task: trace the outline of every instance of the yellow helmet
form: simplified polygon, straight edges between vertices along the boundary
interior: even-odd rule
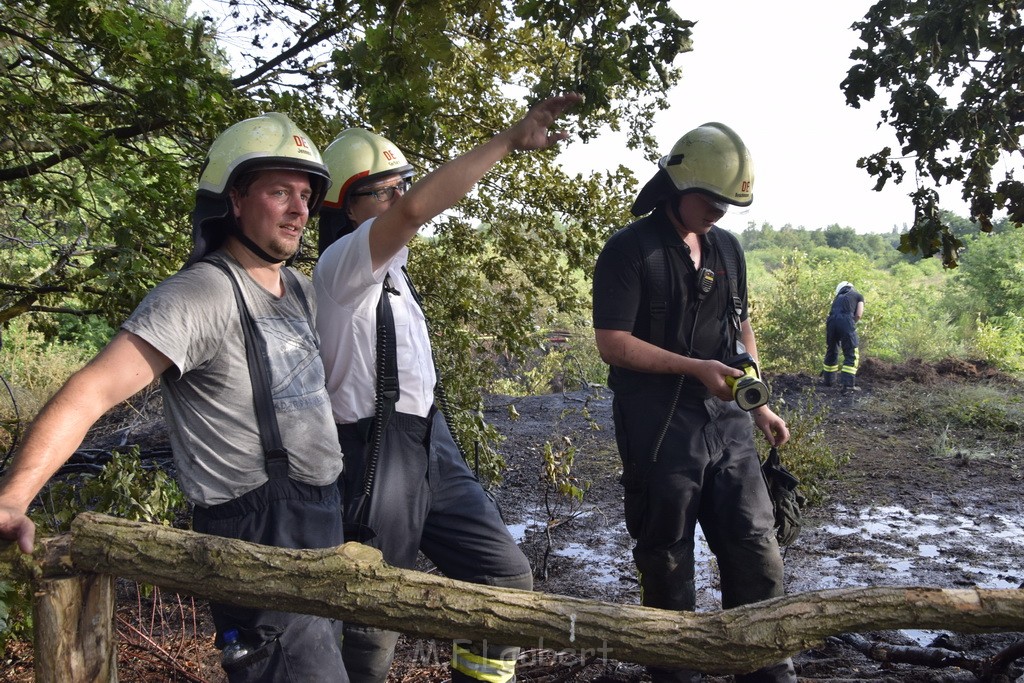
[[[274,170],[289,170],[304,171],[309,174],[312,193],[309,202],[310,216],[317,213],[331,184],[329,172],[317,148],[305,133],[283,113],[272,112],[238,122],[219,135],[210,148],[201,170],[196,196],[196,206],[192,216],[194,248],[186,267],[220,246],[234,225],[229,197],[231,188],[242,175],[251,171]]]
[[[689,131],[676,142],[669,154],[658,161],[659,172],[641,191],[632,208],[634,215],[645,215],[664,199],[686,192],[701,192],[712,200],[726,205],[749,206],[753,200],[754,169],[750,153],[740,137],[728,126],[715,122],[709,122]]]
[[[411,177],[415,170],[398,147],[384,137],[360,128],[350,128],[341,132],[325,149],[323,154],[324,160],[335,182],[326,195],[319,224],[320,235],[319,246],[321,252],[339,237],[356,227],[351,225],[346,210],[349,194],[352,189],[382,177],[398,174],[404,177]]]

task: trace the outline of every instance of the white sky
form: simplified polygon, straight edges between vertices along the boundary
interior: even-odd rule
[[[683,18],[698,22],[693,29],[693,51],[679,57],[682,79],[669,95],[670,108],[656,115],[652,128],[661,154],[667,154],[676,140],[689,130],[709,121],[721,121],[736,130],[750,149],[755,163],[754,203],[745,213],[731,212],[718,223],[723,227],[740,232],[752,221],[759,227],[765,221],[777,229],[789,224],[814,230],[836,224],[863,232],[887,232],[913,223],[913,208],[908,194],[916,189],[911,165],[902,185],[888,184],[882,193],[873,192],[874,180],[855,162],[889,144],[898,154],[899,146],[890,128],[876,129],[882,105],[888,102],[884,92],[858,110],[847,106],[839,86],[852,63],[848,54],[860,44],[859,35],[849,27],[867,13],[871,0],[785,0],[675,1],[671,5]],[[657,168],[639,153],[626,150],[624,137],[609,133],[584,145],[578,141],[569,144],[561,160],[569,173],[626,165],[645,183]],[[967,206],[959,198],[959,185],[940,188],[941,207],[967,217]]]

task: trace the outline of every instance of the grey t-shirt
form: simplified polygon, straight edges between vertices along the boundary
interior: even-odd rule
[[[160,383],[179,483],[189,500],[204,507],[226,502],[262,485],[267,480],[239,314],[228,275],[212,264],[199,263],[161,282],[145,299],[121,327],[143,339],[173,362]],[[326,485],[334,482],[342,470],[342,457],[325,385],[324,370],[299,294],[306,298],[314,315],[313,289],[308,279],[296,273],[302,292],[288,291],[279,299],[259,285],[225,252],[217,252],[210,257],[228,264],[235,274],[252,317],[266,344],[272,394],[283,444],[289,452],[290,478],[307,484]]]

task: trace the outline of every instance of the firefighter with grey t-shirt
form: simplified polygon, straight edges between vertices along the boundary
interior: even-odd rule
[[[0,487],[0,538],[18,541],[24,553],[33,550],[34,526],[25,513],[37,493],[80,444],[90,426],[111,408],[159,378],[179,484],[194,506],[193,528],[200,532],[285,548],[328,548],[343,543],[340,491],[336,483],[343,467],[312,320],[316,310],[310,281],[283,265],[296,254],[307,219],[319,209],[331,180],[318,150],[286,115],[271,113],[234,124],[213,142],[202,170],[193,215],[194,250],[185,268],[152,290],[107,346],[60,389],[37,416]],[[339,643],[341,623],[321,617],[212,604],[219,645],[228,631],[236,631],[251,654],[225,666],[229,681],[347,681]],[[261,392],[250,375],[242,319],[243,309],[253,323],[251,336],[266,360],[269,389]],[[255,407],[261,395],[273,404],[283,448],[264,449]]]

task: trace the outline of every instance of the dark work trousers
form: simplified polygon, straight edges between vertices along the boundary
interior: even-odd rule
[[[696,603],[694,554],[695,526],[699,522],[718,564],[721,579],[722,607],[726,609],[783,595],[783,563],[775,535],[773,508],[760,469],[760,461],[754,445],[752,418],[733,402],[724,402],[714,397],[703,400],[688,398],[684,392],[670,420],[656,458],[651,453],[666,421],[669,402],[616,396],[613,405],[617,444],[622,458],[626,528],[636,541],[633,552],[639,575],[642,605],[675,610],[693,611]],[[740,681],[796,681],[791,662],[786,661],[736,679]],[[654,681],[696,681],[696,672],[651,670]]]
[[[193,514],[193,529],[197,532],[284,548],[309,549],[334,547],[343,543],[342,502],[338,485],[316,486],[300,483],[289,478],[287,460],[268,461],[267,470],[270,478],[264,485],[232,501],[207,508],[195,507]],[[225,631],[237,628],[241,640],[254,650],[249,655],[225,668],[230,683],[314,682],[319,683],[344,683],[349,680],[343,663],[341,649],[342,622],[315,616],[211,603],[211,610],[217,631],[217,645],[221,648]]]
[[[841,371],[840,378],[841,384],[853,386],[852,378],[856,375],[859,363],[859,343],[855,322],[852,316],[846,315],[829,315],[826,324],[826,351],[823,363],[824,372],[834,372]],[[840,349],[843,356],[843,362],[842,367],[838,364]]]
[[[381,550],[386,563],[401,568],[414,568],[419,550],[447,577],[474,583],[531,590],[532,574],[530,564],[509,533],[493,500],[488,496],[459,453],[442,414],[435,412],[431,419],[400,413],[393,414],[385,430],[373,482],[368,525],[377,535],[366,543]],[[342,654],[353,683],[385,681],[398,637],[398,633],[346,623]],[[339,438],[347,462],[342,480],[345,485],[346,521],[352,522],[353,508],[362,489],[366,457],[366,432],[361,425],[339,425]],[[470,641],[471,633],[468,640],[455,642],[470,653],[469,661],[479,658],[504,662],[502,668],[512,669],[519,648]],[[453,670],[453,681],[468,680],[463,671]]]

